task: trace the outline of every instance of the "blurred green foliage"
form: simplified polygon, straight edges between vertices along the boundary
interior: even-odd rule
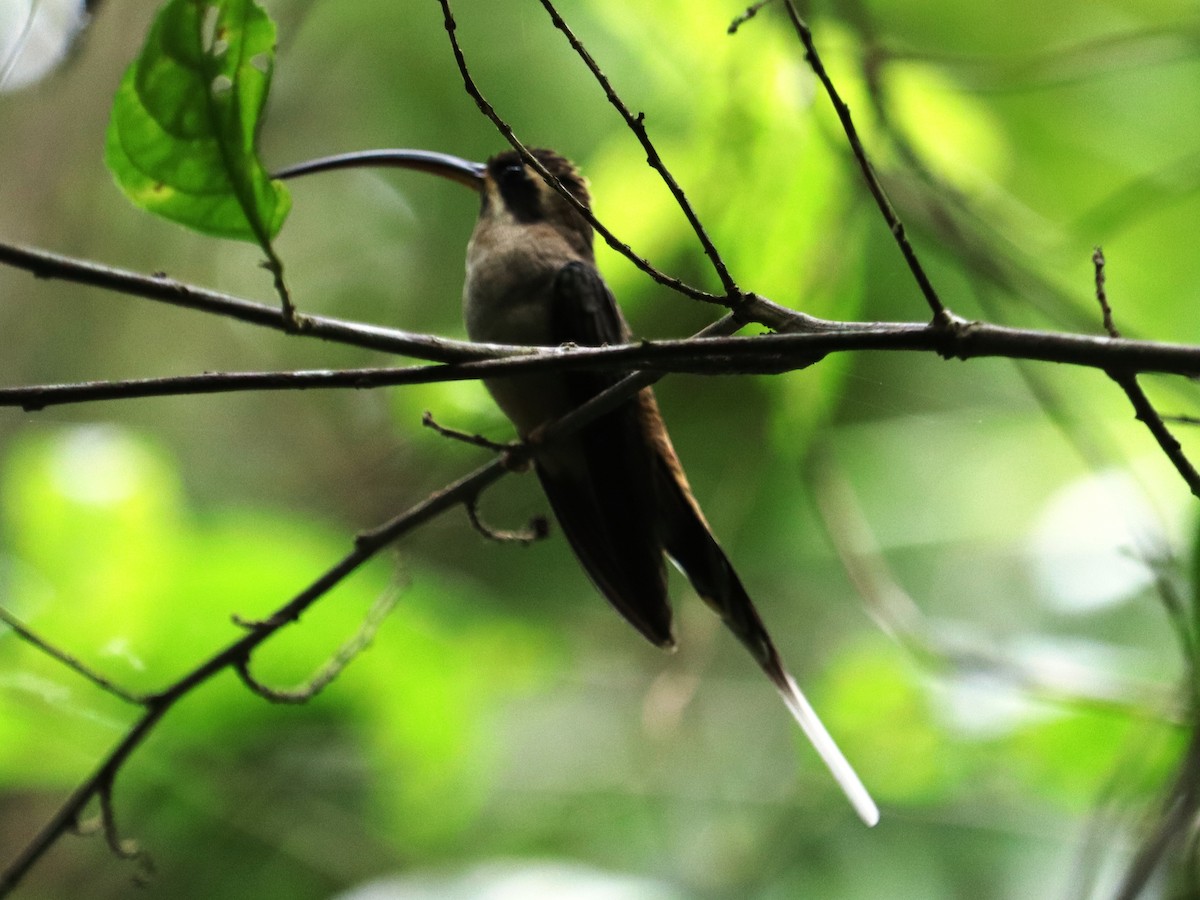
[[[881,826],[862,830],[756,671],[704,607],[678,587],[680,652],[667,658],[641,642],[595,595],[558,537],[525,549],[484,542],[457,513],[437,520],[337,590],[255,655],[254,673],[273,686],[302,683],[352,634],[381,593],[399,597],[372,646],[309,705],[270,706],[226,675],[189,697],[122,769],[115,794],[121,826],[155,856],[154,896],[328,897],[377,877],[409,878],[441,896],[502,881],[490,862],[568,861],[648,896],[873,898],[1042,897],[1110,888],[1169,777],[1183,740],[1175,688],[1186,666],[1150,575],[1174,582],[1193,535],[1185,487],[1100,373],[883,354],[836,357],[782,378],[667,378],[658,393],[696,492],[798,677],[884,807]],[[924,1],[817,5],[805,13],[881,175],[945,299],[960,315],[1099,332],[1089,256],[1102,243],[1117,322],[1126,334],[1196,342],[1200,20],[1183,0],[977,4]],[[445,424],[507,440],[511,432],[478,384],[453,384],[380,392],[317,392],[161,399],[0,414],[0,603],[41,634],[134,691],[156,690],[240,634],[229,615],[263,616],[347,552],[354,533],[400,511],[480,460],[417,425],[426,408]],[[927,311],[876,211],[781,10],[771,7],[728,37],[738,5],[574,0],[561,9],[650,132],[744,288],[818,315],[857,320],[924,319]],[[106,0],[75,57],[51,79],[0,98],[0,237],[267,299],[257,248],[200,237],[129,207],[102,166],[108,110],[157,10],[128,0]],[[462,91],[436,6],[277,0],[278,67],[261,140],[266,167],[367,146],[415,146],[482,159],[503,145]],[[467,193],[412,173],[351,172],[298,182],[290,221],[276,241],[300,310],[458,336],[463,249],[476,211]],[[683,219],[637,145],[536,3],[460,1],[453,6],[475,79],[524,140],[569,154],[590,178],[599,217],[663,269],[711,288],[716,283]],[[382,364],[377,356],[0,270],[0,384],[19,384],[208,371]],[[11,857],[130,723],[136,712],[0,630],[0,863]],[[30,877],[29,896],[128,896],[130,873],[95,840],[70,839]],[[641,336],[688,335],[715,313],[651,284],[604,247],[599,262]],[[484,496],[481,515],[504,528],[546,511],[531,478],[512,477]],[[1196,413],[1189,387],[1148,380],[1163,411]]]

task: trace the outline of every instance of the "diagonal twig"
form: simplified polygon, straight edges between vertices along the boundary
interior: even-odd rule
[[[135,705],[145,705],[145,699],[127,691],[71,654],[52,644],[40,637],[4,608],[0,606],[0,621],[10,627],[17,636],[27,643],[55,659],[99,688],[128,703]]]
[[[443,10],[444,24],[466,90],[485,117],[489,119],[505,139],[518,151],[524,162],[532,168],[577,210],[614,250],[624,256],[657,282],[688,297],[712,303],[723,303],[726,299],[691,286],[659,270],[647,260],[634,252],[630,246],[619,239],[544,166],[516,136],[512,128],[495,110],[482,94],[474,81],[456,35],[457,25],[448,0],[438,0]]]
[[[471,434],[441,425],[434,418],[432,412],[427,410],[422,415],[422,425],[427,428],[444,437],[494,452],[499,453],[507,452],[514,445],[510,444],[495,442],[479,434]]]
[[[386,617],[395,606],[399,595],[398,590],[392,589],[380,595],[372,605],[360,627],[316,673],[304,685],[291,689],[272,688],[255,677],[250,670],[250,659],[248,655],[235,661],[233,667],[245,685],[255,694],[273,703],[299,704],[309,701],[332,683],[359,654],[369,647]]]
[[[1144,424],[1194,496],[1200,499],[1200,474],[1187,457],[1180,443],[1167,426],[1139,383],[1135,371],[1114,368],[1106,371],[1110,378],[1124,391],[1134,410],[1136,419]],[[1106,287],[1105,258],[1101,247],[1096,247],[1092,255],[1096,299],[1101,308],[1105,330],[1111,338],[1120,339],[1120,333],[1114,324],[1112,311],[1107,298]]]
[[[732,21],[727,29],[727,33],[731,35],[736,34],[740,27],[745,24],[757,15],[763,8],[773,1],[771,0],[758,0],[758,2],[753,3],[737,16]]]
[[[670,191],[690,225],[720,280],[729,302],[740,302],[741,291],[684,192],[662,160],[645,127],[643,112],[633,115],[612,86],[610,82],[581,41],[567,24],[551,0],[539,0],[555,26],[565,35],[572,48],[584,63],[602,88],[610,104],[618,111],[645,151],[647,164],[658,173]]]
[[[805,52],[806,59],[829,97],[871,193],[919,288],[933,314],[935,325],[950,326],[958,320],[943,303],[924,269],[907,235],[905,227],[894,209],[867,156],[849,110],[833,83],[816,48],[811,31],[800,15],[793,0],[783,0],[786,10]]]
[[[1133,407],[1136,419],[1144,424],[1178,473],[1184,480],[1193,495],[1200,499],[1200,474],[1187,457],[1178,439],[1174,436],[1150,401],[1133,374],[1118,371],[1109,373],[1110,377],[1124,390]]]

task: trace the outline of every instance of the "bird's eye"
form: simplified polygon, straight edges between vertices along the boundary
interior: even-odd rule
[[[540,203],[538,186],[528,170],[520,160],[504,161],[502,165],[498,165],[495,174],[496,183],[505,206],[511,214],[520,221],[533,221],[540,217]]]

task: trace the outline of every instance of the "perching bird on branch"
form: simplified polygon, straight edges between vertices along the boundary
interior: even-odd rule
[[[664,560],[670,557],[765,672],[857,811],[869,826],[879,819],[875,804],[786,669],[753,603],[702,514],[674,450],[651,389],[643,388],[633,398],[569,435],[556,438],[536,453],[536,471],[550,504],[574,552],[601,593],[641,634],[660,647],[674,646]],[[481,164],[438,153],[408,150],[386,150],[346,154],[303,163],[276,173],[281,179],[338,168],[382,165],[416,169],[445,177],[476,190],[481,198],[480,214],[467,248],[464,312],[468,336],[478,342],[555,347],[569,342],[583,347],[627,343],[631,333],[594,261],[592,227],[582,214],[514,151],[506,151]],[[539,428],[567,414],[621,378],[620,373],[582,371],[495,377],[484,383],[523,439],[537,439]],[[587,184],[572,163],[551,150],[532,150],[532,154],[583,206],[591,208]]]

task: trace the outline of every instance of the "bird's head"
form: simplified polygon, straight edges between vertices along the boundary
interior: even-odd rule
[[[510,221],[520,224],[548,223],[563,231],[573,233],[583,245],[590,247],[592,239],[592,227],[576,208],[513,150],[494,155],[484,166],[480,220]],[[590,208],[590,198],[586,181],[571,162],[554,151],[534,148],[529,153],[586,208]]]

